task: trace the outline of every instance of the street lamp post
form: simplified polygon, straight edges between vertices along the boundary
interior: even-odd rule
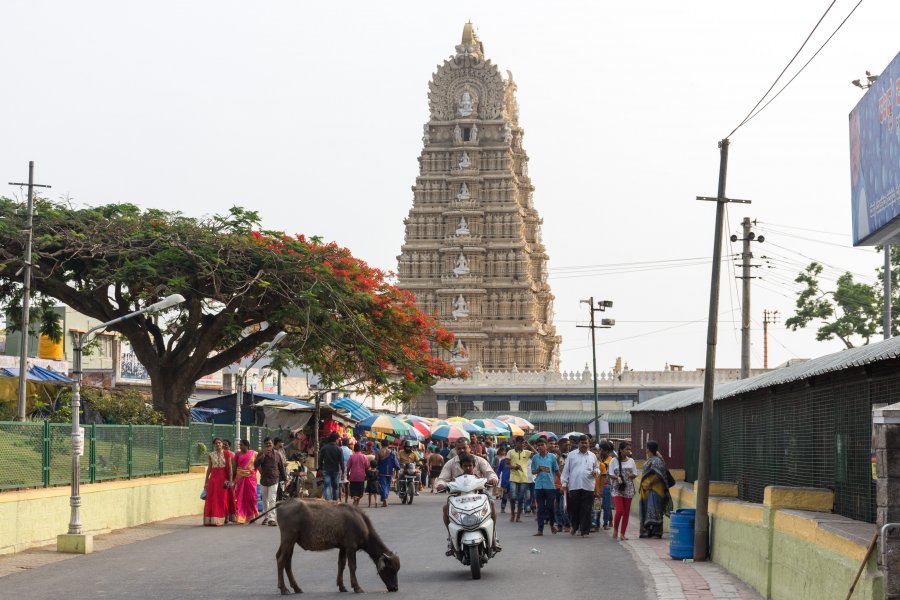
[[[79,415],[80,405],[80,389],[82,381],[82,357],[84,345],[94,332],[142,314],[160,311],[184,302],[184,297],[179,294],[173,294],[156,303],[139,310],[98,325],[85,332],[73,332],[73,377],[71,406],[72,418],[71,448],[72,456],[72,478],[70,498],[70,521],[67,534],[58,536],[57,547],[58,552],[77,553],[88,553],[92,551],[92,537],[83,533],[80,511],[81,506],[80,485],[80,460],[84,450],[84,432],[80,425]]]
[[[259,355],[244,369],[238,369],[236,380],[237,385],[236,402],[235,427],[235,438],[234,442],[236,446],[240,439],[241,415],[243,400],[243,393],[247,374],[253,366],[283,340],[287,333],[281,330]]]
[[[605,312],[605,309],[613,307],[613,302],[608,300],[598,301],[594,307],[594,297],[585,300],[581,300],[581,303],[589,305],[590,314],[590,325],[577,327],[587,327],[591,328],[593,372],[594,423],[594,432],[595,440],[599,440],[599,404],[596,355],[595,330],[602,328],[609,328],[615,325],[615,320],[611,319],[601,319],[601,325],[595,325],[595,312]]]

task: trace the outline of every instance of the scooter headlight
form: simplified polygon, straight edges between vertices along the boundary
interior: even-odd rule
[[[480,514],[480,516],[483,517],[487,516],[490,512],[490,506],[486,505],[481,509]]]
[[[452,519],[459,521],[461,513],[456,510],[457,509],[451,508],[450,507],[449,514]]]
[[[481,518],[474,514],[463,514],[461,520],[461,524],[465,527],[473,527],[477,525],[481,522]]]

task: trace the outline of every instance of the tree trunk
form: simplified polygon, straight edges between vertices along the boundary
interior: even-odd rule
[[[164,414],[167,425],[186,425],[190,419],[190,414],[188,406],[188,401],[195,386],[195,378],[186,372],[173,369],[161,369],[155,373],[151,374],[151,386],[153,407]]]

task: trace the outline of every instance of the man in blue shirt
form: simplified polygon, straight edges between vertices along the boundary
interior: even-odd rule
[[[554,474],[559,469],[557,459],[555,455],[548,453],[546,439],[542,437],[537,440],[537,453],[531,458],[531,469],[534,476],[534,482],[537,505],[537,513],[538,531],[533,536],[542,536],[545,522],[549,520],[552,533],[556,534],[557,530],[553,522],[553,503],[555,495],[555,483]]]

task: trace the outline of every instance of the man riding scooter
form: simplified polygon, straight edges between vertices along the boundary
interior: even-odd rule
[[[499,478],[485,459],[470,453],[468,439],[461,437],[456,440],[456,455],[445,464],[435,486],[438,491],[445,491],[449,483],[465,473],[476,477],[485,479],[488,486],[496,486],[499,482]],[[497,552],[502,551],[496,532],[496,509],[492,498],[490,501],[491,515],[494,525],[492,551]],[[444,524],[448,531],[449,538],[449,508],[446,503],[442,508]],[[473,463],[464,466],[460,464],[461,455],[467,455],[474,459]],[[452,555],[452,550],[448,550],[448,555]]]

